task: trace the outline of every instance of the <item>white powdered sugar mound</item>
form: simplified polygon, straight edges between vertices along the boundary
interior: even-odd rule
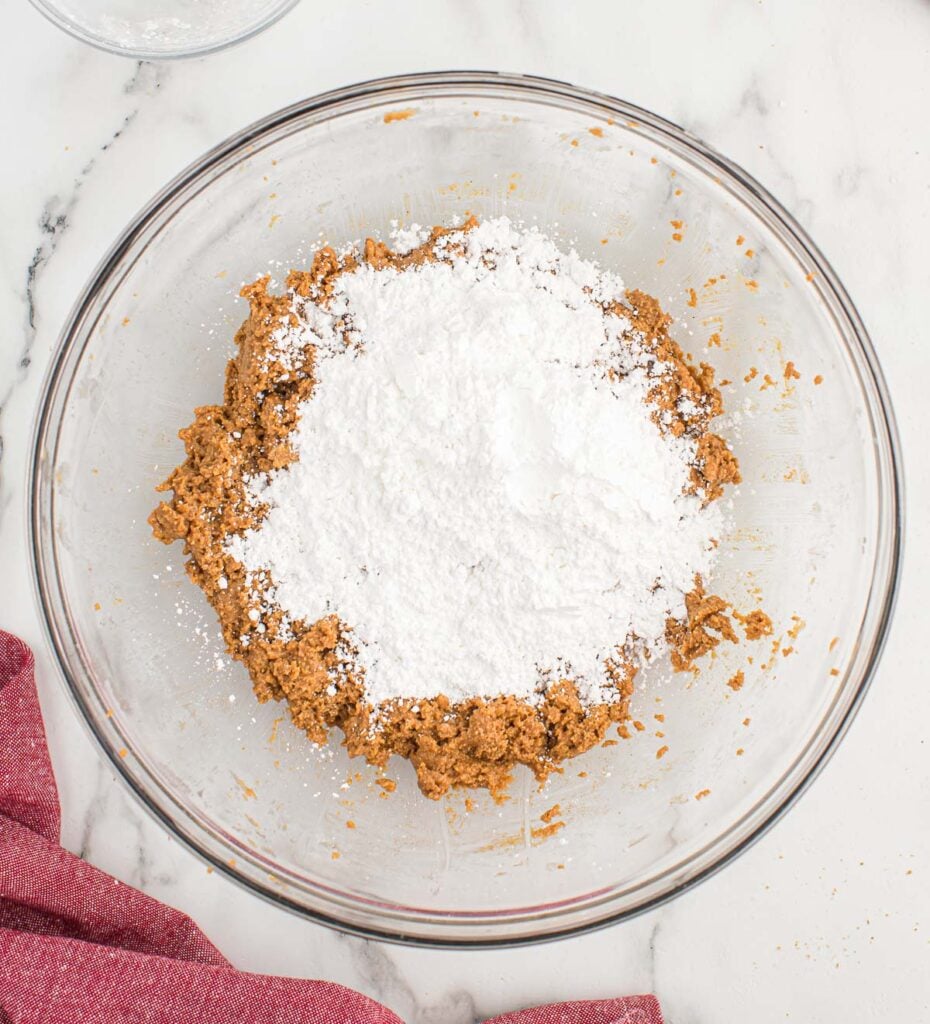
[[[519,230],[502,217],[435,243],[446,260],[406,270],[361,268],[338,277],[328,309],[294,297],[299,327],[281,326],[276,338],[283,366],[295,364],[308,343],[318,344],[315,395],[303,405],[292,441],[299,460],[249,484],[250,498],[268,512],[258,528],[228,540],[228,550],[250,573],[269,572],[274,588],[264,598],[307,625],[333,613],[350,627],[370,703],[445,695],[452,701],[509,694],[536,702],[548,681],[571,676],[587,702],[617,699],[604,665],[631,636],[647,648],[662,649],[667,616],[681,617],[696,574],[708,576],[723,523],[719,508],[687,493],[696,444],[660,432],[645,401],[653,361],[634,343],[620,338],[631,326],[599,305],[623,297],[623,282],[532,230]],[[608,379],[607,366],[620,367],[623,375]],[[351,326],[349,348],[341,340],[345,324]]]

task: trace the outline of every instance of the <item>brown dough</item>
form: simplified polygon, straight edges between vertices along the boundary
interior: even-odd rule
[[[317,743],[326,743],[333,726],[342,730],[348,753],[384,767],[393,753],[412,761],[423,794],[436,799],[453,787],[486,788],[497,798],[505,792],[517,764],[527,765],[541,781],[562,762],[602,742],[611,724],[627,721],[636,668],[620,653],[611,671],[617,698],[609,704],[584,707],[571,679],[556,680],[538,707],[507,695],[493,700],[474,699],[451,707],[446,697],[403,701],[379,711],[378,728],[371,728],[374,709],[366,703],[362,684],[353,676],[351,633],[335,616],[312,623],[292,623],[293,639],[277,639],[280,613],[264,614],[264,634],[248,616],[255,602],[249,590],[271,584],[267,579],[246,580],[243,568],[222,549],[225,537],[255,525],[262,517],[247,503],[242,477],[283,467],[295,458],[287,439],[296,426],[300,404],[312,396],[314,351],[308,347],[303,366],[290,370],[275,359],[271,333],[290,307],[288,296],[269,295],[267,277],[241,289],[251,311],[235,337],[238,353],[227,365],[223,404],[196,408],[194,423],[179,432],[188,456],[158,489],[173,492],[149,517],[155,536],[165,543],[184,540],[188,575],[202,589],[217,612],[229,653],[247,666],[258,700],[286,700],[293,723]],[[723,410],[711,366],[690,364],[667,332],[670,320],[652,297],[633,290],[614,311],[628,317],[666,368],[648,399],[657,412],[672,411],[671,433],[696,437],[700,457],[692,472],[692,484],[709,501],[719,498],[725,484],[739,482],[738,462],[723,440],[709,431],[709,422]],[[735,639],[722,599],[706,596],[699,579],[688,599],[688,622],[668,621],[676,668],[688,668],[722,638]],[[287,287],[306,297],[312,287],[327,296],[336,276],[357,266],[357,257],[339,257],[329,248],[317,252],[309,271],[292,271]],[[435,228],[428,243],[403,257],[369,238],[361,258],[375,267],[405,268],[433,258],[429,246],[447,229]],[[701,411],[687,418],[676,409],[679,397],[690,396]]]

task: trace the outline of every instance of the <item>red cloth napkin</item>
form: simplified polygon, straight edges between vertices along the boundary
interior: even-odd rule
[[[59,802],[34,683],[34,661],[30,649],[19,639],[0,630],[0,1024],[291,1024],[404,1024],[393,1012],[360,994],[333,983],[264,976],[235,971],[187,916],[93,868],[59,846]],[[663,1024],[657,999],[647,996],[555,1004],[504,1015],[487,1024]]]

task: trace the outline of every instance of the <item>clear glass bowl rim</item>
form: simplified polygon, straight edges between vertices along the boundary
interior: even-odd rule
[[[108,38],[86,30],[71,18],[61,13],[51,0],[30,0],[36,10],[57,27],[78,40],[108,53],[138,60],[160,61],[200,57],[215,53],[248,40],[270,27],[296,6],[299,0],[281,0],[280,9],[274,11],[262,21],[243,32],[208,44],[169,51],[152,50],[141,47],[122,46]]]
[[[339,930],[391,942],[434,947],[466,948],[526,945],[593,931],[654,909],[698,884],[741,855],[785,814],[824,767],[856,715],[875,672],[888,635],[898,589],[904,533],[903,479],[899,440],[888,389],[864,323],[832,267],[791,215],[751,176],[680,127],[644,109],[605,94],[540,77],[487,71],[443,71],[379,78],[327,92],[286,107],[242,129],[186,168],[148,203],[104,257],[70,313],[45,378],[35,424],[27,500],[34,587],[46,634],[68,692],[87,728],[124,783],[152,815],[193,852],[240,885],[276,905]],[[369,102],[401,101],[465,93],[514,96],[564,104],[633,122],[640,131],[699,162],[740,197],[794,253],[817,271],[813,286],[837,322],[865,380],[879,477],[879,522],[874,572],[863,622],[871,622],[856,673],[847,674],[837,698],[810,742],[752,809],[684,861],[666,870],[658,890],[630,906],[610,909],[626,890],[602,890],[582,898],[585,902],[522,908],[514,915],[437,912],[408,907],[399,908],[316,888],[316,896],[329,901],[329,909],[310,908],[264,882],[268,864],[242,865],[242,852],[183,811],[171,793],[162,790],[162,803],[151,794],[159,788],[133,756],[119,756],[119,732],[104,729],[105,708],[91,703],[92,685],[83,685],[71,664],[80,658],[80,645],[71,624],[57,566],[54,538],[54,491],[52,474],[62,417],[76,369],[100,312],[123,275],[122,260],[161,229],[160,216],[231,156],[309,115],[359,109]],[[340,915],[340,908],[375,916],[376,922],[350,921]],[[507,935],[493,934],[494,922],[530,928]],[[590,916],[581,921],[561,920],[579,909]],[[234,851],[239,859],[234,868],[227,862]]]

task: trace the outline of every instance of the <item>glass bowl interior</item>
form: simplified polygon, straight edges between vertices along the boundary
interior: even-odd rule
[[[33,5],[54,23],[77,38],[105,50],[134,58],[155,60],[204,55],[241,41],[268,27],[296,4],[299,0],[160,0],[156,4],[150,0],[32,0]]]
[[[33,479],[33,534],[39,592],[54,646],[80,710],[123,775],[147,805],[206,858],[264,896],[342,927],[395,939],[436,943],[527,942],[616,920],[671,896],[728,860],[789,804],[840,735],[863,691],[879,651],[893,596],[899,536],[893,425],[865,332],[830,269],[784,213],[753,181],[668,123],[620,102],[555,83],[508,76],[447,74],[371,83],[306,102],[250,128],[191,168],[159,196],[119,242],[76,307],[51,374],[37,431]],[[419,794],[409,764],[392,762],[397,791],[385,795],[364,763],[349,760],[339,745],[314,750],[291,725],[282,706],[254,702],[245,670],[226,657],[212,611],[184,575],[182,551],[155,543],[146,524],[158,483],[184,455],[177,433],[196,406],[220,400],[224,367],[245,308],[238,286],[266,272],[278,281],[322,239],[338,243],[388,231],[392,222],[442,223],[467,212],[537,223],[659,298],[677,319],[678,340],[727,379],[725,424],[744,471],[712,589],[746,610],[762,605],[776,624],[773,639],[722,647],[697,675],[662,682],[652,668],[641,673],[633,706],[644,731],[567,763],[542,791],[522,772],[501,806],[479,793],[430,803]],[[557,802],[567,826],[551,837],[540,833],[540,814]],[[746,682],[737,692],[726,683],[741,668]]]

